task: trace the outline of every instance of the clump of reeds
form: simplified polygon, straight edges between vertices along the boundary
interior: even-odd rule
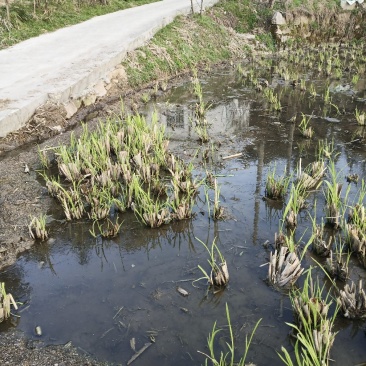
[[[39,217],[34,216],[30,222],[28,226],[29,234],[30,235],[32,239],[37,239],[43,241],[47,239],[48,239],[48,233],[46,227],[46,215],[42,215]]]
[[[19,309],[12,295],[11,294],[6,292],[5,287],[5,283],[1,282],[0,283],[0,323],[9,318],[11,313],[11,304],[15,309]]]
[[[318,145],[318,156],[320,161],[322,158],[326,158],[330,159],[334,153],[335,149],[334,144],[334,140],[333,140],[330,142],[327,141],[327,139],[323,140],[319,140]]]
[[[300,330],[304,329],[305,325],[309,325],[312,329],[318,329],[321,324],[322,320],[326,320],[331,302],[322,299],[323,288],[320,288],[318,282],[314,284],[311,274],[311,271],[309,271],[303,285],[302,289],[294,289],[291,294],[292,305],[297,323]]]
[[[344,317],[354,319],[366,318],[366,297],[365,292],[362,285],[362,279],[359,279],[357,288],[353,280],[350,287],[349,284],[345,284],[344,290],[340,290],[337,298],[337,302]]]
[[[216,244],[216,238],[214,239],[210,248],[204,243],[200,239],[196,239],[202,244],[209,254],[210,257],[208,261],[210,268],[210,274],[203,269],[200,265],[198,266],[204,275],[203,279],[207,279],[208,283],[213,286],[220,287],[226,286],[229,281],[229,275],[227,263],[224,257],[221,252],[218,248]]]
[[[236,360],[235,343],[235,338],[230,316],[228,305],[226,303],[226,315],[228,323],[228,327],[230,336],[230,343],[226,343],[229,349],[227,353],[220,352],[219,356],[215,349],[215,341],[217,336],[221,330],[217,328],[215,321],[211,334],[209,334],[207,341],[207,345],[209,350],[209,354],[198,351],[206,357],[205,362],[205,366],[207,366],[210,364],[217,366],[246,366],[245,361],[254,335],[262,319],[258,320],[253,329],[248,339],[246,335],[245,342],[245,348],[244,353],[239,360]]]
[[[322,224],[320,225],[314,225],[313,228],[312,249],[317,255],[324,257],[328,257],[331,252],[332,246],[332,238],[329,236],[327,240],[325,240],[324,233],[324,225]]]
[[[272,90],[274,89],[269,88],[265,88],[267,89],[264,89],[263,93],[265,97],[275,111],[280,111],[282,108],[280,98],[281,97]]]
[[[301,209],[306,207],[305,201],[307,193],[306,192],[301,184],[297,183],[291,185],[290,196],[287,204],[283,213],[283,220],[288,228],[292,229],[297,226],[297,216]]]
[[[118,217],[114,222],[108,218],[105,222],[101,222],[97,220],[93,222],[93,226],[91,230],[89,230],[92,236],[96,237],[100,236],[104,238],[112,238],[117,236],[122,226],[123,222],[118,222]]]
[[[282,246],[278,251],[276,248],[275,252],[270,254],[269,268],[268,273],[268,279],[271,284],[276,287],[284,288],[292,286],[297,280],[300,276],[304,270],[301,266],[301,263],[295,251],[290,251],[288,247]]]
[[[208,109],[212,106],[210,105],[205,103],[204,99],[203,98],[203,93],[201,84],[198,78],[197,71],[195,70],[194,69],[192,83],[194,91],[195,96],[198,98],[198,102],[196,103],[195,110],[195,114],[196,118],[200,120],[204,118]]]
[[[337,313],[337,308],[332,317],[328,317],[328,313],[331,303],[328,299],[328,295],[324,301],[322,297],[323,288],[320,288],[318,282],[314,285],[311,278],[311,271],[309,271],[302,290],[294,290],[291,294],[291,299],[297,324],[286,323],[294,330],[297,340],[295,346],[295,356],[297,365],[325,366],[329,364],[329,356],[336,334],[333,330],[334,321]],[[279,355],[283,362],[289,366],[293,366],[293,362],[287,350],[282,346],[283,355]]]
[[[350,253],[343,253],[343,245],[338,245],[340,246],[336,246],[336,250],[335,254],[331,249],[330,254],[325,263],[324,268],[333,279],[337,279],[341,281],[347,281],[349,269],[348,266],[350,258]],[[343,258],[346,257],[346,259]]]
[[[366,195],[366,185],[363,179],[361,183],[361,188],[358,194],[357,201],[349,209],[347,221],[345,219],[342,228],[345,234],[345,241],[349,248],[352,252],[356,253],[361,263],[366,267],[366,209],[364,205],[364,199]]]
[[[324,257],[328,257],[331,251],[333,242],[331,236],[325,237],[323,219],[321,224],[317,224],[316,219],[316,215],[314,213],[314,217],[310,216],[312,223],[312,230],[311,243],[313,252],[320,256]],[[315,201],[314,207],[314,211],[316,214],[316,203]]]
[[[140,114],[128,115],[123,111],[120,116],[100,122],[95,131],[89,131],[85,124],[79,138],[72,132],[69,143],[52,149],[55,154],[59,177],[49,177],[46,171],[42,173],[49,193],[61,203],[67,220],[75,220],[87,215],[92,221],[108,220],[114,209],[123,212],[128,209],[132,209],[139,220],[144,224],[154,228],[169,222],[173,219],[183,219],[191,216],[194,200],[199,184],[192,177],[193,165],[184,163],[184,161],[167,152],[169,142],[165,137],[165,128],[158,123],[157,114],[153,114],[149,124]],[[101,235],[112,236],[118,230],[110,225],[105,230],[101,228]],[[46,170],[49,165],[43,164]]]
[[[365,119],[366,113],[364,112],[360,112],[356,107],[355,112],[355,117],[358,124],[358,125],[363,126],[365,126]]]
[[[312,127],[310,125],[310,121],[312,117],[313,116],[308,116],[308,117],[304,114],[302,112],[302,117],[299,127],[300,132],[303,137],[311,139],[313,137],[314,131]]]
[[[302,171],[302,160],[300,159],[297,169],[297,184],[300,190],[305,191],[317,189],[320,187],[322,180],[326,170],[325,164],[323,160],[319,160],[314,162],[310,164]]]
[[[329,167],[330,176],[331,174],[330,180],[325,180],[326,188],[324,192],[326,203],[325,209],[326,213],[326,222],[331,225],[335,228],[339,228],[340,226],[341,211],[342,205],[341,195],[342,185],[338,181],[338,174],[337,174],[334,161],[331,161]]]
[[[267,176],[265,188],[265,197],[275,200],[283,200],[287,192],[290,180],[290,179],[286,174],[286,170],[282,176],[276,177],[276,167],[274,167],[268,174]]]

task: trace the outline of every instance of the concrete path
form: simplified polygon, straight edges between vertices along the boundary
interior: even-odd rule
[[[37,108],[50,99],[54,101],[63,103],[73,98],[79,97],[85,90],[94,85],[103,78],[121,62],[126,53],[146,43],[158,30],[172,21],[176,15],[190,13],[190,0],[164,0],[158,2],[137,7],[94,18],[83,23],[30,39],[7,49],[0,51],[0,137],[23,126],[31,117]],[[205,7],[211,6],[219,0],[204,0]]]

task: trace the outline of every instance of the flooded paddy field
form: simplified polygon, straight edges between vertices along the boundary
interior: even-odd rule
[[[95,226],[85,213],[79,220],[65,220],[64,210],[56,200],[53,208],[47,215],[49,238],[21,256],[16,263],[0,273],[0,278],[21,305],[16,316],[1,324],[0,332],[16,326],[35,342],[40,339],[47,344],[66,344],[70,341],[83,352],[89,353],[101,360],[124,365],[147,343],[149,347],[132,362],[137,365],[200,365],[205,363],[204,353],[208,353],[207,338],[215,321],[222,330],[216,339],[215,348],[227,352],[226,342],[230,340],[225,312],[226,302],[229,307],[236,348],[241,356],[246,337],[262,318],[252,342],[247,360],[259,365],[283,365],[277,353],[284,347],[292,354],[295,341],[286,322],[296,324],[289,295],[290,290],[268,280],[268,263],[276,248],[275,235],[281,232],[293,239],[303,269],[313,268],[311,276],[321,282],[334,298],[339,295],[323,270],[331,253],[324,256],[316,254],[310,239],[314,232],[313,221],[321,227],[333,218],[327,210],[327,190],[333,178],[341,185],[338,224],[331,222],[324,226],[324,239],[347,266],[346,281],[334,280],[337,287],[342,290],[346,283],[366,278],[362,248],[356,251],[349,238],[350,211],[357,201],[360,207],[364,203],[366,161],[365,128],[357,119],[366,112],[365,58],[362,46],[349,46],[285,51],[280,57],[254,59],[248,63],[195,76],[146,104],[141,113],[151,122],[154,110],[170,141],[169,148],[174,155],[193,165],[192,176],[199,186],[195,195],[191,218],[171,221],[153,229],[142,224],[138,214],[129,209],[121,214],[114,206],[108,211],[109,220],[120,218],[121,227],[114,238],[105,238],[95,233]],[[336,334],[330,357],[335,365],[356,365],[366,362],[365,342],[366,332],[365,321],[344,318],[340,309],[333,325]],[[305,168],[315,161],[322,161],[326,169],[315,186],[301,194],[305,202],[296,213],[297,227],[288,224],[289,203],[294,197],[294,188]],[[230,278],[226,287],[210,287],[198,266],[209,272],[208,253],[200,241],[210,248],[213,240],[226,260]],[[289,179],[284,200],[266,198],[266,181],[275,170],[275,178],[285,174]],[[221,217],[213,219],[215,203],[224,208]],[[197,103],[205,107],[200,120],[197,116]],[[294,286],[302,287],[306,276],[305,271]],[[216,200],[214,186],[206,179],[208,172],[216,184]],[[335,310],[335,299],[329,311],[330,317]],[[41,327],[41,336],[36,336],[36,327]],[[347,256],[349,246],[355,253]],[[332,178],[331,167],[337,172]]]

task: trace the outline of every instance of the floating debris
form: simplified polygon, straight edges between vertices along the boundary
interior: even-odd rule
[[[38,336],[42,336],[42,330],[40,326],[36,326],[35,329],[35,334]]]
[[[189,295],[189,292],[184,289],[180,287],[177,287],[177,292],[183,296],[186,297]]]
[[[141,356],[141,354],[147,350],[153,343],[145,343],[145,344],[136,354],[131,357],[127,363],[127,366],[131,364],[133,362],[140,356]]]
[[[347,176],[346,175],[346,179],[347,183],[357,183],[359,179],[359,178],[358,174],[351,174]]]

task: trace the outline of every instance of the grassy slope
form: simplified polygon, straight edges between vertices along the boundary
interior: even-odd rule
[[[244,38],[234,32],[251,32],[256,27],[262,24],[268,13],[268,8],[254,8],[250,0],[223,0],[201,16],[197,14],[189,17],[178,17],[174,22],[158,32],[149,44],[130,54],[123,64],[127,73],[130,87],[138,87],[152,80],[163,78],[180,73],[185,70],[222,62],[234,58],[243,57],[252,50]]]
[[[5,6],[0,7],[0,49],[13,45],[22,41],[39,35],[43,33],[53,31],[68,26],[73,25],[92,18],[101,15],[148,3],[154,2],[159,0],[110,0],[108,5],[94,4],[96,5],[83,5],[82,0],[78,6],[74,1],[70,0],[59,1],[49,0],[49,4],[47,8],[42,4],[36,9],[36,13],[33,12],[33,1],[23,0],[18,0],[10,5],[10,13],[11,23],[6,22],[6,11]]]

